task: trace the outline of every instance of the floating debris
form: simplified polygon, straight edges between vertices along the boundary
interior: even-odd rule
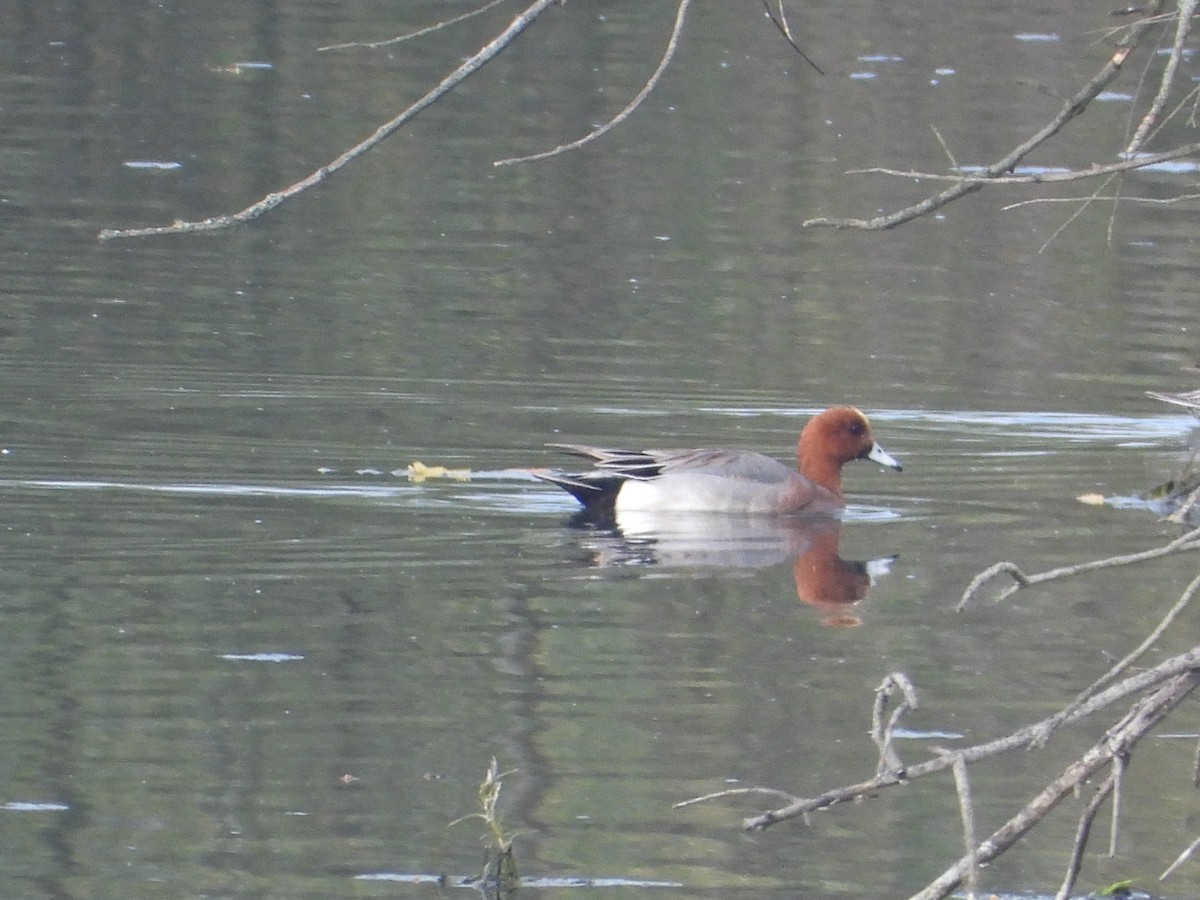
[[[414,461],[407,466],[404,472],[409,479],[415,482],[421,482],[428,479],[441,478],[448,478],[460,481],[470,481],[472,473],[470,469],[452,469],[442,466],[427,466],[419,461]]]

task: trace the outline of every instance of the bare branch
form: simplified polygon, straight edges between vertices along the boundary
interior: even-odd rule
[[[1125,151],[1127,156],[1138,151],[1157,122],[1165,105],[1174,83],[1175,75],[1183,53],[1184,45],[1190,32],[1191,19],[1196,10],[1197,0],[1178,0],[1178,9],[1174,42],[1159,84],[1159,89],[1148,110],[1143,117]]]
[[[730,796],[735,796],[751,794],[764,794],[777,797],[790,802],[795,802],[797,798],[792,794],[773,788],[755,787],[735,788],[727,789],[692,798],[672,804],[672,808],[677,809]]]
[[[876,690],[876,697],[872,713],[871,736],[879,751],[876,776],[891,774],[903,777],[904,766],[894,748],[894,732],[901,718],[905,713],[918,707],[917,693],[908,676],[902,672],[895,672],[888,675]],[[891,697],[898,692],[903,696],[901,703],[893,710],[885,725],[884,718]]]
[[[1159,877],[1160,881],[1166,880],[1181,864],[1185,862],[1200,845],[1200,837],[1197,837],[1172,863]]]
[[[1014,562],[1002,561],[994,564],[976,575],[969,583],[955,611],[962,611],[970,600],[974,599],[976,593],[989,581],[994,577],[1003,573],[1009,574],[1016,583],[1015,587],[1009,587],[1001,594],[1001,598],[1005,597],[1019,589],[1032,583],[1029,578]]]
[[[1102,184],[1095,189],[1090,196],[1082,199],[1079,206],[1059,225],[1039,248],[1039,253],[1044,253],[1049,246],[1054,241],[1095,202],[1105,188],[1119,176],[1112,174],[1107,177]],[[1111,230],[1107,239],[1111,241]]]
[[[1127,752],[1114,756],[1112,774],[1114,782],[1108,852],[1109,859],[1115,857],[1119,833],[1119,822],[1122,806],[1129,759],[1129,754]]]
[[[942,207],[964,196],[980,190],[984,185],[1010,173],[1031,152],[1061,130],[1069,121],[1082,113],[1096,96],[1112,81],[1141,38],[1152,26],[1152,15],[1130,26],[1113,54],[1101,69],[1064,104],[1056,116],[1031,137],[1015,147],[999,160],[985,167],[979,179],[958,181],[942,192],[903,209],[871,219],[844,219],[825,217],[810,219],[802,223],[806,227],[818,226],[872,230],[886,230]]]
[[[500,33],[420,99],[369,136],[308,176],[280,191],[271,193],[239,212],[191,222],[179,220],[168,226],[128,229],[103,229],[97,237],[102,241],[123,238],[220,230],[255,219],[308,188],[321,183],[345,166],[380,143],[494,58],[544,11],[560,0],[535,0],[532,4],[516,17],[505,30]]]
[[[1023,206],[1039,204],[1069,203],[1074,204],[1101,201],[1124,202],[1171,206],[1182,202],[1200,199],[1200,194],[1192,193],[1175,195],[1171,197],[1161,198],[1121,195],[1102,195],[1096,194],[1090,195],[1086,198],[1070,197],[1056,197],[1034,198],[1015,202],[1001,207],[1001,211],[1009,211]]]
[[[768,17],[781,33],[794,50],[819,74],[824,76],[825,72],[806,54],[793,37],[784,10],[782,0],[779,0],[779,12],[777,17],[773,14],[768,0],[762,0]]]
[[[973,806],[970,789],[967,765],[961,753],[954,753],[953,758],[953,771],[962,820],[965,851],[967,894],[968,900],[977,900],[979,888],[979,881],[976,831]]]
[[[1109,776],[1093,795],[1081,813],[1067,869],[1062,883],[1054,900],[1067,900],[1070,896],[1081,868],[1082,859],[1094,820],[1102,804],[1112,793],[1116,779],[1115,774],[1110,772]]]
[[[508,0],[491,0],[482,6],[476,9],[420,29],[388,39],[372,42],[349,42],[318,47],[316,52],[324,52],[336,50],[357,48],[370,49],[377,49],[421,37],[425,35],[454,25],[486,12],[494,7]]]
[[[931,124],[930,127],[943,151],[946,155],[952,169],[961,170],[961,168],[943,136],[936,126]]]
[[[1181,701],[1200,684],[1200,670],[1193,669],[1177,675],[1140,700],[1120,722],[1078,760],[1070,765],[1019,812],[977,847],[974,856],[980,864],[985,864],[1001,854],[1047,814],[1066,796],[1116,756],[1128,754],[1139,741]],[[948,895],[963,883],[972,860],[965,856],[945,871],[924,889],[913,896],[910,900],[938,900]]]
[[[1053,732],[1072,717],[1076,711],[1129,668],[1148,650],[1153,646],[1170,625],[1189,604],[1200,588],[1200,576],[1196,577],[1188,586],[1178,600],[1143,641],[1123,658],[1113,665],[1110,669],[1079,693],[1073,700],[1057,713],[1042,722],[1042,731],[1032,741],[1034,747],[1045,743]]]
[[[640,91],[616,116],[577,140],[556,147],[551,150],[521,157],[507,158],[494,161],[493,166],[503,166],[540,160],[576,149],[605,134],[629,117],[653,90],[674,56],[687,12],[691,0],[679,0],[673,29],[663,54],[657,67]]]
[[[1200,646],[1128,678],[1097,694],[1075,708],[1064,718],[1053,716],[1026,726],[999,738],[958,751],[967,763],[990,757],[1015,748],[1035,746],[1043,742],[1047,731],[1071,724],[1131,695],[1140,693],[1167,680],[1200,669]],[[906,767],[903,773],[887,772],[865,781],[828,790],[813,798],[797,799],[780,808],[761,813],[743,820],[742,827],[748,831],[761,831],[779,822],[846,802],[862,799],[898,785],[945,770],[953,764],[952,755],[944,753],[928,760]]]
[[[850,170],[846,174],[879,174],[911,179],[949,182],[957,184],[994,185],[1024,185],[1069,182],[1145,168],[1197,153],[1200,149],[1200,141],[1155,154],[1138,154],[1133,158],[1105,164],[1093,164],[1084,168],[1035,172],[1027,174],[988,175],[985,169],[983,174],[948,174],[874,167],[864,169]]]
[[[1153,646],[1180,614],[1190,603],[1200,589],[1200,576],[1197,576],[1187,587],[1179,599],[1164,616],[1157,625],[1138,646],[1110,668],[1108,672],[1086,689],[1077,701],[1082,701],[1113,681],[1136,662],[1138,658]]]

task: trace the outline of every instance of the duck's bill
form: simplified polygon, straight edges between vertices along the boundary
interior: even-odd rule
[[[874,443],[865,457],[881,465],[898,471],[902,471],[902,467],[901,463],[885,451],[878,443]]]

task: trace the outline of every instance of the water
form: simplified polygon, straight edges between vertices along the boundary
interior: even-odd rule
[[[1111,245],[1102,213],[1086,217],[1039,252],[1065,214],[1050,205],[998,210],[1020,195],[972,198],[936,219],[881,236],[801,229],[815,215],[861,215],[918,197],[925,186],[842,174],[868,164],[944,166],[932,121],[966,164],[985,162],[1048,112],[1011,85],[1029,74],[1070,86],[1102,56],[1071,9],[1028,15],[959,7],[931,30],[929,13],[851,4],[802,12],[824,80],[803,66],[756,11],[696,6],[676,64],[642,111],[596,146],[534,166],[492,169],[492,159],[561,144],[617,110],[647,77],[668,24],[660,9],[572,4],[551,11],[505,56],[354,167],[248,228],[215,236],[97,244],[97,230],[230,212],[302,176],[412,100],[507,22],[512,10],[382,52],[315,53],[315,47],[428,25],[441,7],[375,12],[317,1],[279,10],[222,3],[111,16],[42,4],[22,9],[4,38],[6,246],[0,249],[4,594],[3,808],[9,893],[15,896],[425,896],[426,880],[479,873],[482,826],[467,815],[491,757],[508,770],[501,804],[532,894],[649,897],[906,896],[962,852],[951,784],[930,782],[748,837],[738,824],[764,805],[751,799],[672,809],[674,802],[729,786],[767,785],[806,795],[874,772],[867,731],[873,690],[889,671],[907,671],[923,695],[901,753],[993,737],[1054,709],[1142,638],[1196,572],[1187,556],[1057,583],[953,612],[970,577],[1001,558],[1035,571],[1163,543],[1179,532],[1143,509],[1079,504],[1084,492],[1128,499],[1180,471],[1194,420],[1142,393],[1195,388],[1181,366],[1196,362],[1191,219],[1183,207],[1121,207]],[[569,526],[574,501],[523,471],[563,462],[545,442],[743,446],[787,458],[805,418],[834,401],[862,405],[903,474],[852,464],[835,559],[892,560],[857,603],[816,602],[789,559],[797,536],[739,532],[720,558],[700,555],[692,535],[617,537]],[[1117,859],[1087,858],[1089,888],[1134,875],[1149,885],[1193,834],[1188,741],[1154,738],[1136,754]],[[995,827],[1095,737],[1101,719],[1045,749],[979,767],[972,775],[982,831]],[[1070,811],[985,876],[991,891],[1053,891],[1075,821]],[[471,474],[414,481],[404,471],[415,461]],[[1105,130],[1127,112],[1116,101],[1078,127]],[[1156,651],[1163,656],[1196,642],[1184,620]],[[1164,893],[1194,895],[1198,876],[1185,867]],[[1174,189],[1169,173],[1136,177],[1139,192]]]

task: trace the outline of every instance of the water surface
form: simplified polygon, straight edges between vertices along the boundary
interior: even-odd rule
[[[803,66],[756,10],[696,5],[677,61],[645,108],[600,144],[535,166],[493,169],[494,158],[556,146],[612,114],[647,77],[669,23],[653,6],[568,4],[540,20],[516,48],[349,171],[249,228],[215,236],[97,244],[98,229],[228,213],[304,175],[410,102],[510,20],[511,8],[385,51],[316,53],[331,42],[385,37],[443,16],[441,4],[376,13],[330,0],[277,8],[219,3],[109,15],[98,7],[23,6],[4,41],[6,245],[0,249],[3,531],[5,861],[13,896],[426,896],[429,878],[476,875],[482,859],[479,822],[449,823],[476,808],[476,788],[492,756],[507,770],[502,806],[533,894],[555,896],[778,898],[907,896],[961,852],[952,785],[927,783],[750,837],[738,829],[754,802],[671,808],[677,801],[729,785],[769,785],[804,794],[867,777],[876,765],[867,733],[873,690],[889,671],[905,670],[923,693],[909,749],[987,739],[1053,710],[1140,640],[1196,572],[1186,556],[1054,584],[953,612],[969,578],[1000,558],[1034,571],[1164,543],[1179,532],[1144,509],[1079,504],[1084,492],[1128,499],[1180,471],[1194,420],[1142,393],[1195,388],[1194,222],[1184,207],[1123,206],[1110,244],[1104,214],[1086,217],[1038,252],[1065,216],[1051,204],[1000,212],[1014,197],[975,196],[936,219],[880,236],[800,229],[814,215],[865,215],[919,197],[926,186],[843,175],[866,164],[944,166],[933,122],[965,165],[987,162],[1055,108],[1022,78],[1069,90],[1103,58],[1086,3],[1037,12],[954,6],[953,15],[852,3],[795,12],[826,77]],[[562,462],[545,442],[738,446],[788,458],[804,419],[835,401],[863,406],[903,474],[856,463],[845,472],[850,505],[833,547],[844,562],[895,558],[859,601],[831,605],[798,576],[788,536],[740,534],[735,565],[660,535],[627,540],[570,525],[573,500],[521,471]],[[1088,857],[1089,888],[1133,875],[1148,885],[1190,839],[1189,742],[1158,737],[1136,756],[1117,858]],[[972,772],[981,830],[995,828],[1105,726],[1101,720],[1048,746]],[[986,872],[991,891],[1053,891],[1075,820],[1063,812],[1037,840]],[[1116,100],[1080,123],[1100,144],[1128,111]],[[470,478],[408,478],[414,462],[471,471]],[[1169,172],[1135,177],[1138,192],[1174,190]],[[1163,892],[1194,896],[1198,876],[1186,868]],[[1183,622],[1156,654],[1195,643]]]

